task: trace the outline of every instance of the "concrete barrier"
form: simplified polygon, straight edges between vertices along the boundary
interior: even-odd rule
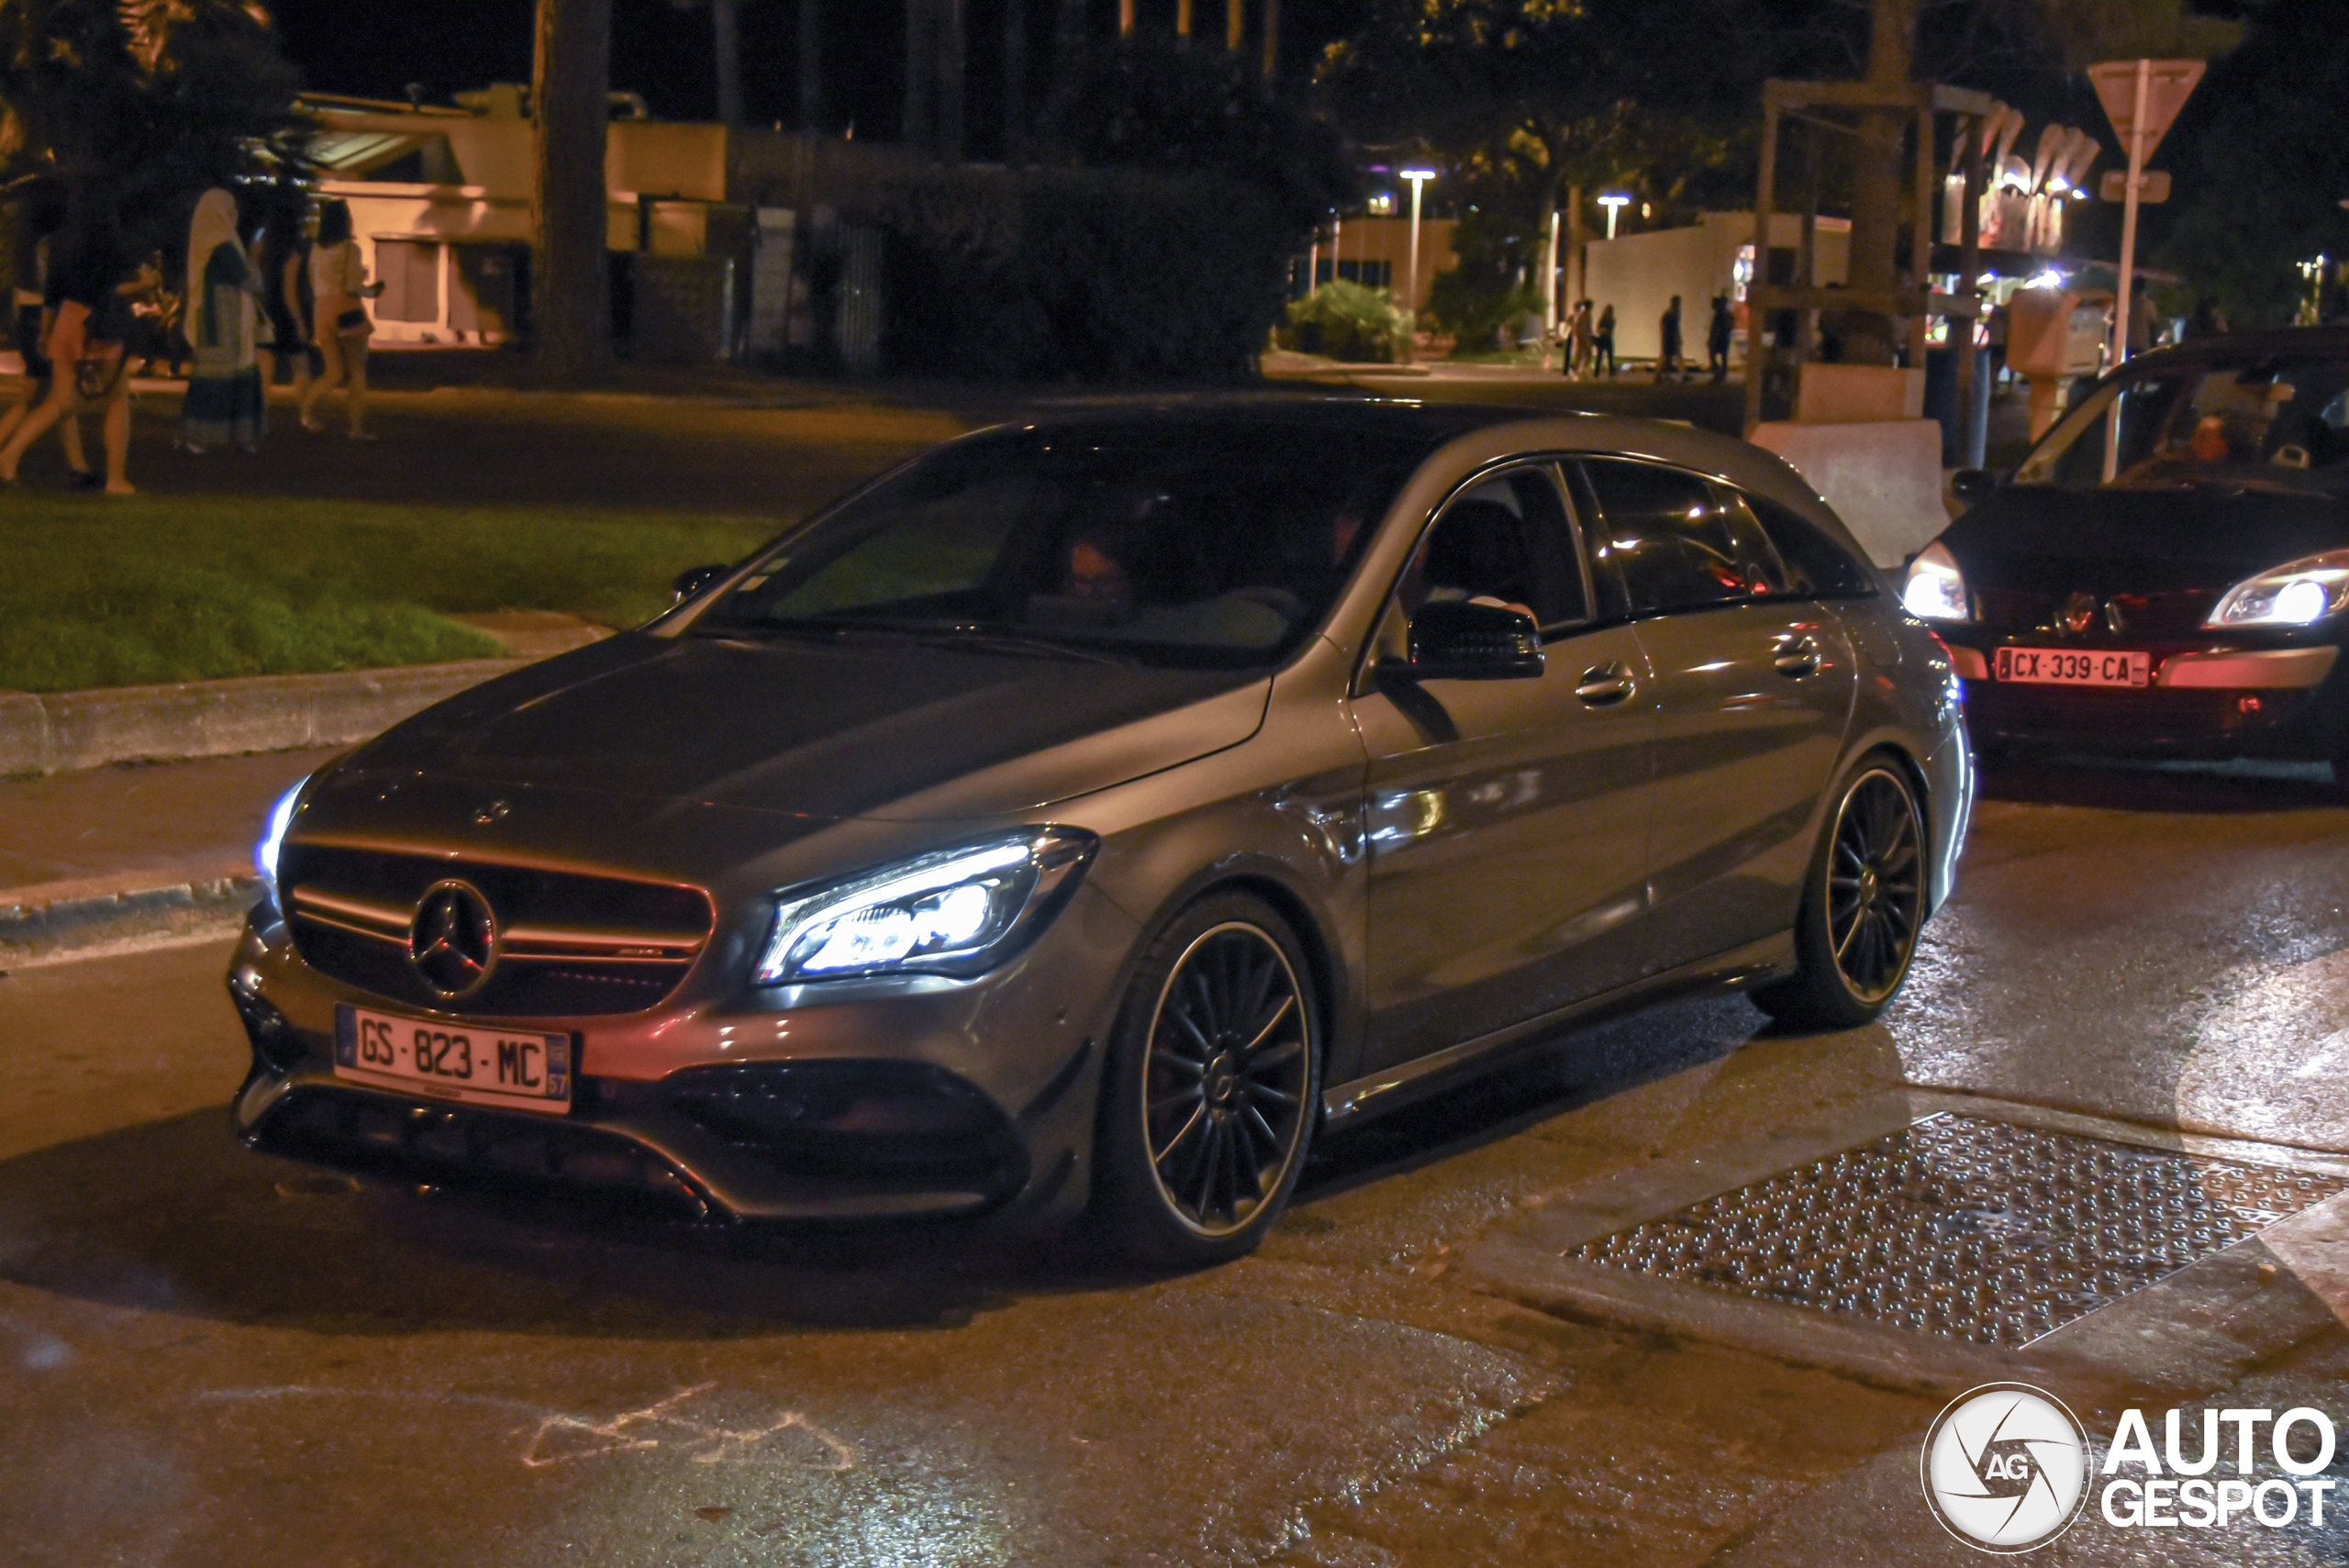
[[[1946,528],[1950,519],[1943,499],[1940,424],[1931,419],[1835,424],[1765,423],[1756,427],[1750,439],[1781,457],[1820,494],[1878,566],[1896,567]]]
[[[69,771],[126,762],[173,760],[357,743],[447,696],[523,664],[521,659],[499,659],[357,672],[255,677],[155,686],[112,688],[52,695],[0,694],[0,775]]]

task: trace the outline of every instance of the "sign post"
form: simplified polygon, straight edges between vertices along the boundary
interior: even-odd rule
[[[2099,63],[2088,73],[2114,129],[2122,140],[2128,160],[2110,364],[2116,368],[2129,357],[2136,229],[2145,163],[2205,71],[2204,61],[2139,60]],[[2104,480],[2116,477],[2121,409],[2116,397],[2109,418],[2104,454]]]

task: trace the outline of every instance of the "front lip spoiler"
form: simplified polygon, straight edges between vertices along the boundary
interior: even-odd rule
[[[2154,684],[2167,687],[2243,689],[2306,689],[2321,684],[2332,670],[2340,651],[2336,645],[2259,651],[2222,650],[2180,652],[2163,660]]]

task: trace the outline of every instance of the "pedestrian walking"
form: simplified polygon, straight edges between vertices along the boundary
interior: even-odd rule
[[[1567,353],[1563,372],[1569,379],[1588,375],[1595,329],[1591,317],[1591,301],[1585,299],[1577,303],[1571,316],[1567,334]]]
[[[0,446],[5,446],[50,389],[54,367],[43,350],[54,312],[49,297],[54,246],[66,217],[64,192],[53,180],[39,180],[26,188],[17,205],[12,272],[14,292],[13,333],[24,369],[24,384],[17,401],[0,419]],[[74,488],[95,489],[102,482],[89,468],[78,419],[67,416],[57,422]]]
[[[239,235],[236,202],[228,191],[215,187],[200,197],[191,224],[184,317],[194,358],[184,406],[183,446],[198,454],[232,442],[249,451],[256,450],[266,421],[258,356],[261,280]]]
[[[1595,353],[1592,374],[1596,377],[1599,365],[1604,364],[1606,376],[1613,380],[1619,370],[1615,349],[1616,312],[1611,303],[1602,308],[1594,339]]]
[[[1712,299],[1707,342],[1710,380],[1717,384],[1725,381],[1729,372],[1730,353],[1734,333],[1734,320],[1726,295],[1718,295]]]
[[[1683,348],[1681,295],[1674,295],[1660,319],[1660,348],[1654,378],[1660,383],[1668,377],[1677,379],[1680,373]]]
[[[308,196],[298,185],[273,186],[270,206],[254,257],[262,285],[262,307],[273,365],[272,378],[291,378],[297,407],[307,404],[313,378],[323,368],[311,337],[316,300],[310,279],[311,247],[304,232]]]
[[[0,450],[0,484],[16,484],[23,453],[54,424],[85,411],[100,412],[106,464],[105,493],[113,496],[137,494],[126,477],[130,420],[127,349],[131,312],[121,288],[130,270],[109,207],[71,225],[52,267],[50,293],[58,301],[44,350],[53,367],[48,394]]]
[[[346,392],[349,435],[355,440],[373,440],[374,436],[364,428],[367,354],[372,325],[363,301],[382,294],[382,284],[369,282],[359,248],[353,237],[350,209],[341,200],[328,200],[320,209],[318,231],[310,260],[310,273],[315,297],[315,339],[324,362],[322,373],[314,380],[301,409],[305,429],[322,430],[314,412],[326,395],[340,386]]]

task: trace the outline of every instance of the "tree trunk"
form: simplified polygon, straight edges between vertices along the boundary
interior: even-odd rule
[[[938,107],[936,148],[948,162],[960,163],[963,158],[965,129],[966,0],[936,0]]]
[[[710,0],[718,103],[718,118],[722,125],[733,126],[742,123],[743,110],[738,20],[738,0]]]
[[[1245,14],[1245,0],[1227,0],[1227,50],[1233,53],[1239,52],[1244,41]]]
[[[1263,16],[1263,77],[1268,84],[1275,81],[1278,70],[1280,0],[1264,0]]]
[[[1004,83],[1005,145],[1007,161],[1020,161],[1026,151],[1029,112],[1027,0],[1007,0],[1005,21],[1005,61]]]
[[[1901,154],[1905,132],[1914,115],[1894,108],[1861,114],[1854,150],[1854,204],[1847,280],[1855,291],[1890,291],[1897,283],[1896,256],[1901,187]],[[1866,80],[1872,87],[1897,88],[1909,84],[1913,64],[1919,0],[1872,0],[1871,39]],[[1846,356],[1858,362],[1889,364],[1894,354],[1889,317],[1886,317],[1880,332],[1846,333]]]
[[[537,0],[533,94],[537,274],[533,287],[537,367],[541,376],[561,380],[589,379],[608,369],[611,351],[607,302],[606,146],[608,115],[608,64],[612,0]]]
[[[928,149],[933,142],[936,129],[932,113],[936,49],[933,34],[934,0],[906,0],[907,26],[905,47],[905,96],[901,140],[908,148]]]
[[[821,91],[822,32],[821,0],[799,0],[798,27],[798,121],[802,129],[812,131],[820,128],[822,111]]]

